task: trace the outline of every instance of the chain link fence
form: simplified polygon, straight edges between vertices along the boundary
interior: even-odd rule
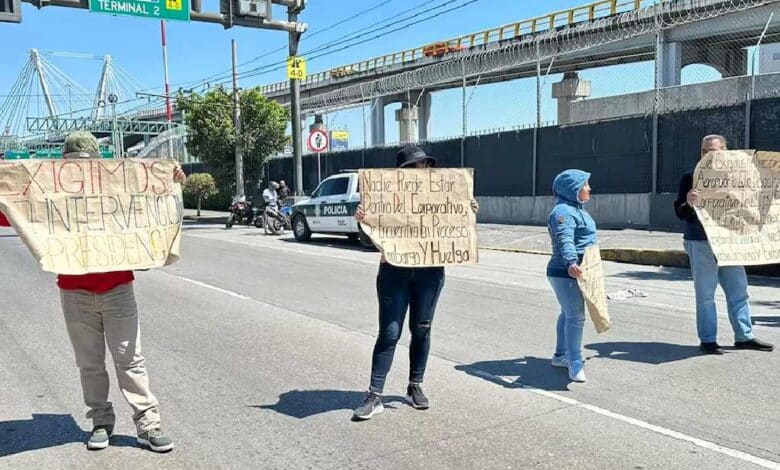
[[[523,112],[511,123],[496,115],[497,128],[505,129],[553,123],[567,125],[633,115],[643,115],[709,107],[730,106],[760,97],[776,96],[778,91],[775,69],[780,70],[780,49],[773,43],[780,40],[772,12],[779,8],[774,0],[681,0],[619,1],[602,3],[599,8],[621,11],[631,4],[640,8],[601,17],[597,10],[593,20],[575,17],[562,26],[552,17],[546,32],[539,34],[519,34],[510,41],[502,40],[450,54],[435,64],[309,96],[301,103],[306,113],[318,113],[346,106],[370,106],[375,98],[412,95],[411,106],[417,93],[462,87],[463,129],[467,135],[474,131],[468,124],[468,110],[479,90],[510,79],[517,84],[517,95],[506,99],[522,101]],[[772,48],[773,53],[762,53],[762,48]]]

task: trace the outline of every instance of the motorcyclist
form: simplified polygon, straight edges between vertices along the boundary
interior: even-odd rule
[[[251,223],[254,216],[252,209],[251,203],[247,201],[246,196],[234,196],[232,202],[230,209],[232,213],[239,217],[243,220],[247,221],[247,223]]]
[[[268,214],[284,224],[284,218],[280,211],[279,198],[278,190],[280,189],[280,184],[274,181],[271,181],[266,189],[263,191],[262,196],[265,203]]]
[[[280,189],[280,184],[274,181],[270,181],[268,188],[265,189],[262,194],[265,203],[276,208],[278,206],[279,196],[278,190]]]
[[[284,180],[280,180],[279,185],[278,193],[279,199],[282,203],[283,202],[289,197],[291,193],[290,188],[289,188]]]

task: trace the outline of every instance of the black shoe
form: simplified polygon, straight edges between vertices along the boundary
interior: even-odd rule
[[[371,418],[376,414],[381,413],[384,409],[383,403],[380,395],[372,392],[369,392],[360,406],[354,410],[353,419],[358,420],[367,420]]]
[[[756,339],[752,339],[747,341],[735,342],[735,348],[738,349],[756,350],[761,351],[765,351],[769,352],[774,350],[774,345]]]
[[[724,350],[719,346],[717,342],[701,342],[700,347],[701,351],[707,354],[720,355],[724,355]]]
[[[408,403],[413,407],[420,410],[424,410],[429,408],[429,401],[423,392],[419,384],[410,384],[407,388],[407,394],[405,398]]]

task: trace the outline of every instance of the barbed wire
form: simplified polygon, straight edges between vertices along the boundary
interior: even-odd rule
[[[672,2],[663,2],[650,7],[576,25],[503,44],[489,45],[480,50],[470,50],[452,54],[453,58],[413,70],[319,94],[302,100],[302,108],[308,112],[318,112],[351,104],[359,104],[376,97],[396,95],[410,90],[433,89],[461,81],[465,77],[478,76],[526,67],[530,75],[534,75],[537,63],[559,60],[563,57],[665,30],[775,3],[777,0],[679,0]]]

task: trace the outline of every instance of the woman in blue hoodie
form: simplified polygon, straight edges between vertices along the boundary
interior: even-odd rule
[[[556,197],[556,204],[548,218],[548,227],[552,245],[552,256],[547,267],[547,276],[561,307],[561,312],[557,322],[557,341],[555,353],[552,360],[552,366],[568,368],[569,378],[576,382],[586,382],[581,349],[585,312],[584,300],[576,280],[583,274],[580,265],[585,249],[597,243],[595,220],[583,209],[583,204],[589,201],[591,189],[589,185],[590,173],[572,168],[557,175],[553,182],[553,190]]]

